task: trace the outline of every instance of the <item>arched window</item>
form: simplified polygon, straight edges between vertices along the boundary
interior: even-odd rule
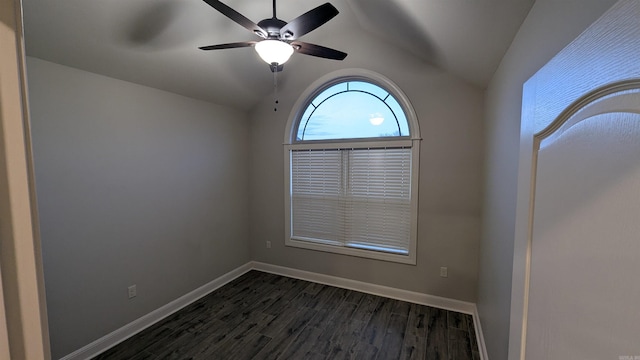
[[[395,97],[383,88],[372,83],[360,80],[347,80],[332,85],[317,95],[308,103],[298,125],[296,141],[346,139],[409,136],[409,128],[405,114]]]
[[[419,142],[418,123],[414,112],[406,97],[392,82],[377,74],[361,70],[349,70],[331,74],[312,84],[297,102],[290,117],[285,136],[286,222],[285,245],[385,260],[415,264],[417,224],[417,185]]]

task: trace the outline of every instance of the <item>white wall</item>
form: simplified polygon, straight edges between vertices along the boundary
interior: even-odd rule
[[[511,282],[515,220],[522,87],[525,81],[565,46],[575,38],[616,1],[612,0],[537,0],[497,70],[487,90],[485,112],[486,121],[485,178],[482,237],[480,256],[480,272],[478,298],[478,306],[489,356],[492,360],[507,359],[510,315]]]
[[[248,124],[244,114],[224,107],[121,81],[28,57],[28,75],[38,201],[42,239],[45,280],[53,358],[58,358],[74,351],[233,269],[250,260],[247,243],[248,201]],[[131,300],[127,299],[127,286],[137,284],[138,296]]]
[[[318,67],[308,67],[309,71],[288,72],[287,64],[281,76],[279,111],[273,112],[273,98],[267,98],[251,113],[252,164],[251,169],[251,242],[252,258],[258,261],[423,293],[474,302],[476,298],[478,253],[480,229],[481,169],[483,141],[483,94],[481,90],[404,53],[390,49],[387,45],[370,38],[366,40],[359,39],[357,47],[352,47],[345,63],[305,58],[296,61],[317,62]],[[391,79],[405,92],[417,112],[422,138],[420,161],[418,245],[416,266],[322,252],[284,246],[284,177],[283,140],[286,123],[294,102],[311,83],[330,72],[345,67],[359,67],[377,72]],[[449,267],[449,278],[441,278],[438,271],[441,266]],[[348,44],[350,34],[345,34],[340,40]],[[273,247],[266,250],[265,243],[268,239]]]

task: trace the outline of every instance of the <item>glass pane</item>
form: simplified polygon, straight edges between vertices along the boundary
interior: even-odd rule
[[[388,92],[382,88],[376,85],[370,83],[358,81],[349,82],[349,91],[361,91],[369,93],[383,100],[388,94]]]
[[[398,101],[384,89],[376,85],[362,81],[353,81],[336,84],[328,88],[315,97],[305,110],[299,122],[295,141],[342,139],[352,139],[409,136],[409,126],[405,115]]]
[[[300,141],[303,140],[303,135],[309,119],[315,108],[313,105],[309,105],[305,111],[302,117],[299,122],[296,139],[296,141]]]
[[[408,136],[410,135],[408,123],[405,114],[397,100],[393,96],[389,96],[386,101],[387,105],[391,108],[392,112],[397,116],[397,120],[400,128],[400,136]]]
[[[315,107],[319,106],[324,100],[333,95],[337,93],[347,91],[347,84],[346,82],[344,83],[340,83],[332,86],[328,88],[315,97],[312,103]]]
[[[313,113],[309,119],[302,135],[302,140],[313,140],[382,137],[389,136],[399,136],[400,132],[393,113],[386,104],[377,98],[365,93],[357,92],[347,92],[329,98],[322,103]]]

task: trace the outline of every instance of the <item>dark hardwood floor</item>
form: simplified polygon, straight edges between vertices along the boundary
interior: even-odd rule
[[[120,344],[97,356],[94,360],[117,359],[139,360],[146,359],[404,359],[463,359],[480,360],[472,318],[468,315],[363,293],[256,271],[251,271]]]

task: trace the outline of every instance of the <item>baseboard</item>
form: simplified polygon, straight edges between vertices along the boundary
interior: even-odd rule
[[[344,278],[321,274],[290,268],[258,262],[253,261],[252,264],[253,269],[308,281],[319,283],[362,292],[415,303],[463,313],[473,315],[475,310],[475,304],[473,303],[436,296],[389,287]]]
[[[95,341],[65,356],[60,360],[84,360],[89,359],[109,349],[177,311],[190,304],[247,272],[252,270],[252,263],[249,262],[227,273],[165,305]]]
[[[221,276],[185,295],[91,343],[60,359],[61,360],[87,360],[107,350],[204,296],[251,270],[256,270],[299,279],[400,300],[439,308],[469,314],[473,317],[480,354],[482,360],[488,360],[484,340],[477,309],[474,303],[467,302],[389,287],[344,278],[321,274],[254,261],[251,261]]]
[[[474,303],[474,308],[473,317],[475,330],[476,334],[476,338],[481,358],[481,360],[487,360],[489,359],[486,347],[479,314],[476,306]]]

